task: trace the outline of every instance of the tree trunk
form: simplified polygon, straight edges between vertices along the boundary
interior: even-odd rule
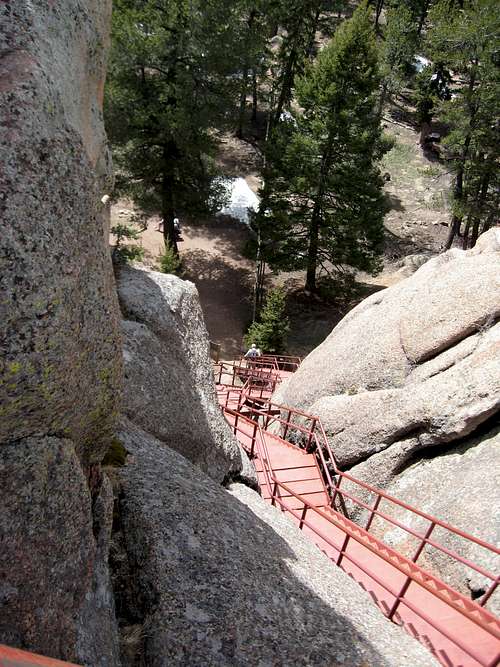
[[[323,151],[318,188],[314,204],[309,231],[309,240],[306,277],[306,289],[312,292],[316,292],[316,276],[318,260],[319,240],[319,235],[321,219],[321,211],[323,200],[326,177],[330,168],[332,159],[331,150],[334,137],[331,129],[323,147]]]
[[[312,58],[316,39],[316,32],[318,24],[321,11],[320,6],[316,11],[313,20],[306,53],[309,58]]]
[[[475,246],[479,235],[479,230],[481,218],[481,214],[483,210],[490,182],[491,172],[487,172],[482,176],[480,190],[478,194],[478,201],[476,214],[473,220],[470,243],[471,248]]]
[[[287,60],[281,88],[275,112],[274,114],[273,125],[277,125],[278,124],[285,105],[290,96],[294,80],[294,75],[297,57],[295,49],[292,49]]]
[[[384,0],[377,0],[376,8],[375,23],[375,28],[378,29],[379,25],[379,21],[384,4]]]
[[[251,121],[255,124],[257,120],[258,104],[258,96],[257,73],[255,68],[252,68],[252,112]]]
[[[163,220],[163,235],[166,248],[171,247],[176,255],[179,254],[174,226],[175,210],[174,190],[175,186],[175,178],[172,166],[177,152],[177,148],[173,142],[169,142],[164,146],[163,155],[162,194],[162,207],[161,211]]]
[[[265,270],[265,260],[262,255],[262,249],[261,234],[259,229],[257,236],[256,270],[254,288],[254,297],[252,317],[252,322],[255,322],[258,317],[262,306],[264,290]]]
[[[443,247],[443,251],[449,250],[451,247],[454,239],[456,235],[459,235],[461,223],[461,218],[454,214],[450,223],[447,239]]]
[[[465,251],[468,247],[469,233],[471,224],[470,217],[468,217],[466,221],[465,228],[463,234],[462,247]]]
[[[419,143],[422,148],[424,147],[426,138],[430,134],[431,130],[431,123],[427,121],[422,121],[420,129],[420,132]]]
[[[474,119],[477,112],[477,108],[473,106],[471,101],[475,83],[475,77],[471,76],[468,87],[468,106],[470,114],[469,119],[469,129],[465,139],[463,148],[459,163],[455,184],[454,193],[454,197],[456,201],[462,202],[464,197],[463,186],[463,181],[465,169],[465,164],[468,156],[472,130]],[[461,215],[454,214],[451,222],[447,239],[443,249],[445,251],[451,248],[455,235],[459,235],[460,228],[462,219]]]
[[[239,138],[243,138],[243,132],[245,119],[246,103],[248,84],[248,78],[250,66],[248,55],[249,48],[252,38],[252,34],[256,13],[256,9],[251,10],[247,20],[247,31],[245,41],[246,44],[245,49],[245,57],[242,75],[242,88],[240,98],[240,104],[238,120],[238,124],[236,132],[236,136]]]
[[[419,23],[417,31],[417,35],[419,39],[420,38],[424,23],[428,12],[430,1],[431,0],[427,0],[423,3],[421,13],[419,19]]]
[[[243,71],[242,84],[242,89],[240,97],[240,102],[238,119],[238,123],[236,132],[236,136],[241,139],[243,136],[243,131],[245,119],[246,103],[247,92],[248,78],[248,66],[246,63]]]
[[[309,242],[307,262],[306,282],[305,289],[311,292],[316,292],[316,278],[319,242],[320,205],[318,200],[314,205],[309,232]]]
[[[378,117],[381,118],[383,112],[383,108],[387,97],[388,88],[387,90],[387,85],[384,81],[384,83],[381,90],[378,104],[377,113]]]

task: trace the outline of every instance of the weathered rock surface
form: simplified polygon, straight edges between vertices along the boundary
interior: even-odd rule
[[[462,350],[454,350],[453,359],[440,360],[444,354],[422,365],[409,375],[406,383],[401,387],[361,393],[353,395],[326,396],[313,403],[310,409],[312,413],[320,415],[324,426],[334,445],[336,455],[341,467],[348,467],[403,440],[412,440],[413,446],[406,448],[405,457],[420,449],[454,440],[471,432],[481,423],[500,410],[500,323],[483,333],[472,336],[465,341]],[[396,464],[400,465],[404,462],[399,456]]]
[[[31,649],[44,654],[88,665],[116,665],[117,646],[112,607],[109,603],[109,586],[107,570],[107,554],[102,553],[109,536],[109,526],[102,515],[93,525],[91,495],[73,444],[66,440],[46,438],[27,438],[22,441],[2,445],[0,451],[0,517],[1,527],[0,572],[0,642]],[[104,496],[96,501],[98,505],[104,501]],[[93,619],[90,625],[85,620]]]
[[[352,475],[471,533],[494,542],[499,525],[497,516],[491,509],[498,501],[495,475],[500,466],[500,453],[495,439],[474,440],[474,434],[497,419],[500,411],[500,230],[495,228],[483,235],[474,249],[469,251],[453,250],[429,261],[408,279],[369,298],[348,314],[321,346],[308,357],[297,372],[275,395],[274,399],[319,415],[341,468],[349,468]],[[475,594],[484,588],[484,581],[459,566],[453,566],[430,549],[426,549],[425,556],[430,567],[463,592]],[[387,528],[384,537],[412,555],[417,545]],[[473,560],[497,569],[480,550],[459,544],[459,554],[468,549]],[[370,505],[374,502],[373,496],[346,482],[345,487]],[[348,503],[351,514],[363,523],[366,513]]]
[[[91,667],[113,667],[120,664],[120,651],[118,625],[115,615],[115,606],[108,562],[110,547],[114,500],[112,487],[108,478],[103,476],[99,493],[94,500],[92,509],[93,531],[95,546],[95,553],[93,561],[91,585],[85,596],[84,603],[80,609],[77,624],[77,639],[75,652],[80,664]]]
[[[386,467],[376,466],[380,473],[372,481],[385,486],[410,456],[417,450],[463,438],[500,410],[500,324],[495,324],[500,314],[500,272],[499,229],[493,229],[482,237],[479,247],[467,252],[454,250],[431,260],[408,279],[367,299],[345,317],[324,343],[307,358],[294,376],[278,390],[275,400],[319,414],[341,467],[348,467],[368,460],[364,465],[370,467],[370,457],[386,449]]]
[[[111,508],[97,470],[113,432],[122,376],[119,328],[119,311],[107,242],[108,220],[101,200],[112,180],[101,115],[106,56],[112,0],[64,0],[60,2],[18,0],[0,3],[0,215],[2,231],[0,259],[0,642],[93,666],[117,665],[116,637],[107,567],[107,545]]]
[[[387,487],[388,492],[397,498],[403,498],[411,504],[437,517],[444,517],[449,524],[479,537],[492,544],[498,544],[500,540],[500,526],[497,509],[500,505],[500,426],[478,437],[471,437],[437,457],[422,460],[411,465]],[[477,597],[484,593],[492,581],[455,561],[432,547],[427,547],[419,560],[426,568],[437,574],[453,587],[466,595]],[[500,567],[500,557],[479,546],[436,528],[435,536],[441,544],[493,573],[497,573]],[[376,520],[373,525],[374,532],[399,551],[408,555],[415,553],[417,542],[395,526],[391,528],[386,522]],[[412,529],[424,533],[429,524],[424,519],[395,507],[392,516]],[[500,615],[500,590],[487,603],[487,609]],[[374,457],[377,465],[375,474],[390,466],[383,453]],[[366,478],[365,464],[361,464],[353,469],[352,474],[361,479]],[[373,479],[374,468],[373,464],[368,472]]]
[[[143,429],[182,454],[216,480],[221,481],[228,475],[237,474],[243,467],[243,455],[218,406],[209,354],[209,341],[196,289],[193,284],[170,275],[129,267],[122,270],[118,282],[119,298],[125,318],[123,325],[125,384],[123,413]]]
[[[435,664],[429,653],[400,629],[386,621],[359,587],[331,563],[277,511],[264,505],[259,496],[245,486],[234,485],[230,494],[175,452],[167,448],[133,424],[125,422],[118,435],[131,455],[127,466],[121,469],[120,519],[128,560],[135,581],[124,591],[131,618],[142,620],[142,660],[150,667],[169,665],[211,666],[268,665],[394,665],[409,664],[423,666]]]
[[[327,339],[306,358],[298,371],[276,394],[276,399],[307,410],[319,398],[339,394],[355,394],[365,390],[387,389],[403,385],[416,366],[448,350],[469,336],[489,325],[500,317],[500,253],[498,249],[500,230],[495,228],[484,234],[478,247],[470,251],[452,250],[429,261],[407,279],[366,299],[349,313],[335,328]]]
[[[80,457],[92,462],[100,462],[112,425],[122,375],[118,347],[119,314],[106,238],[107,223],[101,200],[110,177],[101,112],[111,0],[66,0],[62,3],[20,0],[0,6],[0,214],[3,232],[0,253],[1,298],[0,309],[0,442],[49,433],[71,438]]]

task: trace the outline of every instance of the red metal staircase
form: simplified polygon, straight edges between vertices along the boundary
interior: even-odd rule
[[[500,621],[486,607],[498,589],[500,577],[445,546],[447,536],[476,546],[495,556],[500,565],[500,550],[493,546],[405,503],[339,470],[319,418],[289,407],[272,403],[270,397],[282,377],[278,362],[268,357],[263,364],[242,361],[218,364],[215,373],[219,402],[233,431],[254,462],[263,498],[283,511],[311,538],[324,553],[362,586],[385,615],[420,640],[445,667],[494,667],[500,663]],[[437,550],[446,558],[482,575],[490,583],[481,599],[474,601],[452,588],[421,563],[428,549]],[[382,525],[403,531],[414,552],[401,554],[383,541]],[[396,517],[396,511],[401,509],[419,519],[425,528],[419,531],[406,525]]]
[[[283,511],[328,557],[361,585],[388,618],[400,625],[427,647],[445,667],[495,667],[500,664],[500,621],[486,607],[499,592],[500,577],[445,545],[447,535],[482,549],[500,562],[500,550],[493,546],[405,503],[339,469],[319,418],[272,402],[271,397],[278,383],[298,366],[296,358],[276,358],[268,356],[257,360],[215,364],[218,399],[229,424],[254,463],[263,498]],[[438,550],[442,556],[481,575],[489,584],[481,598],[474,601],[448,585],[422,561],[428,549]],[[56,667],[70,664],[0,645],[0,667]],[[413,553],[400,553],[383,541],[383,525],[402,531],[413,546]],[[417,531],[399,520],[396,510],[402,509],[420,520],[424,527]]]

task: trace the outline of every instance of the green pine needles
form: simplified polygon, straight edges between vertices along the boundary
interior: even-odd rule
[[[300,111],[293,111],[276,126],[266,148],[265,183],[261,191],[261,207],[252,224],[260,231],[268,263],[276,270],[306,269],[306,289],[316,291],[318,274],[332,274],[347,266],[373,273],[379,271],[383,240],[383,219],[385,207],[378,161],[388,147],[382,136],[379,115],[375,109],[378,96],[379,77],[376,46],[369,14],[365,6],[360,6],[351,18],[342,24],[331,41],[296,82],[295,92]]]
[[[283,352],[286,348],[286,337],[290,329],[288,317],[285,315],[286,301],[286,295],[283,289],[277,288],[269,291],[266,297],[265,302],[261,311],[259,320],[251,324],[244,338],[245,345],[249,347],[253,342],[265,353],[278,354]]]

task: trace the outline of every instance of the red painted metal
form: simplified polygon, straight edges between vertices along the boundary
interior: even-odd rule
[[[65,662],[50,658],[45,657],[14,648],[9,647],[4,645],[0,645],[0,667],[78,667],[73,663]]]
[[[291,515],[298,525],[329,557],[365,588],[385,615],[405,628],[427,646],[444,666],[494,667],[500,660],[500,621],[484,607],[498,587],[499,577],[442,544],[435,536],[436,529],[474,543],[492,554],[500,555],[500,551],[493,546],[399,500],[339,470],[338,466],[319,419],[315,416],[270,402],[267,396],[251,396],[251,381],[238,387],[226,388],[225,401],[220,401],[226,416],[241,443],[253,457],[264,498]],[[479,603],[454,590],[437,576],[423,568],[417,561],[428,546],[438,549],[442,554],[480,574],[492,582]],[[373,534],[373,523],[384,521],[405,532],[418,542],[413,556],[409,557],[398,552]],[[402,508],[428,523],[423,531],[410,528],[390,514],[391,509]],[[362,527],[348,518],[348,508],[360,508],[365,511]],[[352,487],[373,495],[375,500],[368,503],[354,495]]]

